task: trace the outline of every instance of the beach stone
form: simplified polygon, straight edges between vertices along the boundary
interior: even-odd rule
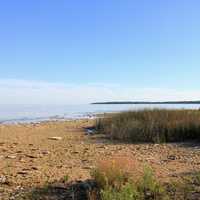
[[[90,166],[83,166],[82,170],[83,169],[91,170],[93,168]]]
[[[46,155],[50,154],[50,151],[44,150],[40,152],[44,155]]]
[[[17,173],[17,174],[22,175],[27,175],[29,173],[27,171],[23,170],[18,172]]]
[[[174,155],[170,155],[166,158],[169,160],[176,160],[176,156]]]
[[[31,151],[37,151],[39,149],[35,148],[32,148]]]
[[[11,159],[15,159],[17,157],[14,155],[9,155],[5,158]]]
[[[20,158],[19,161],[23,163],[26,162],[23,158]]]
[[[34,166],[30,169],[35,170],[39,170],[39,168]]]
[[[54,140],[62,140],[62,137],[50,137],[47,139]]]
[[[0,184],[6,184],[7,182],[7,178],[5,176],[1,175],[0,178]]]
[[[37,158],[37,156],[27,154],[26,157],[31,158]]]

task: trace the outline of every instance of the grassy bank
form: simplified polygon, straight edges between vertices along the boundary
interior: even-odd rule
[[[134,142],[152,142],[156,143],[165,142],[172,142],[183,141],[187,140],[200,139],[200,110],[173,110],[157,109],[152,110],[148,110],[134,111],[125,112],[109,115],[103,118],[98,119],[96,123],[96,129],[102,133],[109,135],[111,139],[116,139]]]

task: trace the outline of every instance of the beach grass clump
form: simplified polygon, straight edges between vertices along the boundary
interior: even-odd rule
[[[111,187],[120,189],[125,183],[129,182],[131,176],[132,178],[134,174],[136,178],[136,172],[139,172],[138,165],[136,160],[132,158],[123,156],[114,156],[110,158],[103,159],[97,163],[97,167],[91,172],[91,176],[94,178],[97,183],[98,186],[102,188]]]
[[[100,200],[135,200],[154,199],[165,200],[169,198],[164,188],[154,176],[153,172],[149,167],[145,167],[143,172],[137,175],[134,173],[138,172],[137,165],[132,165],[132,169],[126,167],[131,163],[135,163],[135,161],[131,159],[125,164],[123,163],[124,168],[117,164],[121,164],[122,159],[115,158],[113,159],[108,159],[100,162],[92,173],[92,177],[96,182],[99,187],[100,191]]]
[[[114,114],[109,114],[102,118],[97,119],[96,126],[97,131],[108,135],[112,139],[116,139],[133,142],[151,142],[155,143],[168,142],[176,142],[196,139],[199,140],[200,138],[200,110],[188,110],[184,109],[180,110],[154,109],[150,109],[148,110],[143,110],[123,112]]]

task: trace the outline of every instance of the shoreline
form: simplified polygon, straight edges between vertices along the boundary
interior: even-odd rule
[[[4,120],[0,121],[0,125],[17,125],[22,124],[20,125],[27,124],[38,124],[52,122],[63,122],[82,120],[86,119],[90,120],[95,119],[100,115],[102,114],[91,114],[89,115],[84,116],[80,117],[62,118],[61,117],[55,118],[50,118],[52,117],[46,118],[41,118],[37,119],[39,118],[29,119],[16,119]]]
[[[172,106],[167,105],[163,107],[162,105],[151,105],[153,106],[147,105],[118,105],[92,105],[83,105],[71,106],[67,105],[65,106],[55,106],[51,107],[39,106],[33,106],[27,107],[26,105],[18,107],[13,106],[9,107],[0,107],[0,124],[4,124],[33,123],[38,123],[44,121],[61,121],[79,119],[83,119],[94,118],[99,115],[103,115],[109,113],[116,113],[126,111],[134,110],[153,109],[192,109],[196,110],[199,109],[199,106],[189,105],[184,106],[180,105],[170,105]]]

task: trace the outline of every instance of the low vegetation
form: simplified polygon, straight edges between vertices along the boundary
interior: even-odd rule
[[[97,119],[96,125],[96,129],[98,132],[107,134],[111,139],[116,139],[133,142],[151,142],[155,143],[166,142],[175,142],[180,141],[191,140],[195,139],[200,140],[200,110],[178,110],[156,109],[151,110],[145,110],[124,112],[115,114],[111,114],[106,116],[102,118]]]
[[[96,198],[89,198],[89,200],[166,200],[177,199],[181,200],[198,199],[200,198],[199,184],[200,184],[199,180],[200,173],[198,172],[183,177],[176,182],[162,183],[156,178],[151,168],[145,165],[143,172],[138,176],[132,175],[131,171],[127,171],[117,165],[120,160],[112,160],[102,161],[92,173],[92,177],[97,183],[99,190],[100,195]]]
[[[114,159],[105,160],[100,162],[95,170],[91,174],[93,178],[97,183],[100,190],[100,200],[132,200],[155,199],[164,199],[168,196],[164,192],[164,190],[159,182],[155,178],[151,169],[147,167],[145,167],[143,172],[139,172],[141,171],[136,168],[136,161],[131,159],[113,158]],[[131,163],[133,163],[132,168],[125,168]],[[121,163],[123,163],[123,167],[121,167]]]

